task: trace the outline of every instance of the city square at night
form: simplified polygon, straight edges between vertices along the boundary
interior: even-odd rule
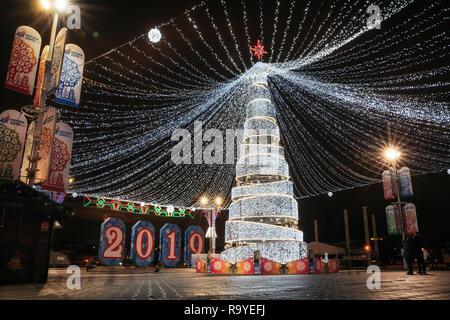
[[[0,63],[3,82],[0,92],[0,300],[14,302],[78,300],[89,302],[104,300],[160,302],[176,316],[191,318],[275,318],[279,309],[290,308],[300,301],[450,300],[450,193],[449,2],[444,0],[353,1],[349,0],[188,0],[184,1],[2,0],[0,13],[2,17]]]

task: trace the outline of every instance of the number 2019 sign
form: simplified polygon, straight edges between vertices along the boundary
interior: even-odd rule
[[[99,259],[104,265],[111,266],[117,266],[124,260],[124,255],[126,228],[122,220],[117,218],[110,218],[101,224],[101,229],[99,251]],[[156,240],[154,227],[150,222],[144,221],[139,221],[132,227],[131,237],[130,258],[137,267],[147,267],[154,259],[154,249]],[[181,230],[176,224],[166,223],[160,230],[160,237],[159,241],[161,249],[159,259],[165,267],[175,267],[181,259]],[[200,226],[190,226],[185,233],[185,242],[184,259],[189,265],[191,255],[195,253],[202,253],[204,246],[204,233]]]
[[[181,231],[179,227],[175,224],[170,223],[166,223],[160,230],[160,260],[164,266],[169,267],[175,267],[180,260],[181,256]]]
[[[130,258],[137,266],[142,267],[146,267],[153,261],[154,257],[155,230],[153,225],[149,222],[145,221],[139,221],[132,227]]]
[[[203,253],[204,243],[204,233],[200,226],[193,225],[188,228],[185,232],[184,257],[184,261],[191,267],[191,258],[192,254],[199,254]]]
[[[101,226],[101,230],[99,250],[99,259],[104,265],[111,266],[117,266],[122,261],[124,257],[125,239],[125,225],[122,220],[115,218],[108,218]]]

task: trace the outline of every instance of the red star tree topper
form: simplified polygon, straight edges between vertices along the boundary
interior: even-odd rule
[[[269,52],[265,51],[264,50],[264,46],[261,45],[260,40],[257,40],[257,45],[253,47],[250,48],[250,50],[254,51],[254,56],[257,56],[259,61],[261,58],[261,56]]]

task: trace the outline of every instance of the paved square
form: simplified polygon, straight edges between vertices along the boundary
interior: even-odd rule
[[[81,290],[68,290],[66,283],[69,276],[64,268],[60,269],[50,269],[48,282],[44,285],[22,285],[0,286],[0,299],[73,299],[90,300],[107,299],[142,300],[165,299],[229,299],[233,300],[246,299],[269,300],[286,299],[290,300],[367,299],[435,299],[450,300],[450,271],[433,271],[428,275],[420,275],[408,276],[402,271],[387,271],[381,273],[381,289],[368,290],[366,283],[367,279],[370,275],[364,272],[342,272],[337,274],[309,275],[255,275],[251,276],[239,275],[217,275],[199,274],[190,269],[163,269],[158,273],[154,273],[152,268],[143,269],[135,268],[110,268],[102,267],[88,273],[82,268],[81,275]]]

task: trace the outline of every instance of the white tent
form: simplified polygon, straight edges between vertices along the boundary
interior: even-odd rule
[[[345,254],[346,250],[343,248],[327,244],[322,242],[314,241],[307,244],[308,253],[312,249],[313,250],[313,254],[316,255],[324,255],[327,251],[328,255]]]

